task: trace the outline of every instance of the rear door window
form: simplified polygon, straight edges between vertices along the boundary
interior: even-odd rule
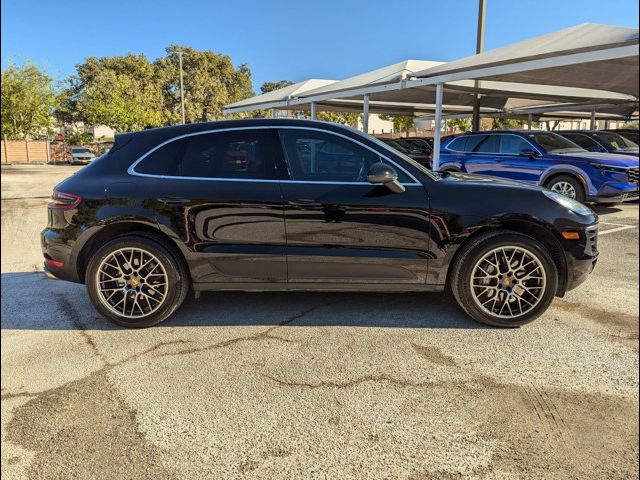
[[[135,168],[135,172],[178,177],[235,179],[272,179],[277,178],[275,166],[280,150],[274,132],[266,129],[246,129],[242,130],[197,134],[171,142],[153,152],[142,160]]]
[[[483,141],[479,143],[477,147],[472,151],[475,153],[498,153],[499,149],[499,135],[488,135]]]
[[[527,149],[531,150],[532,148],[531,144],[524,139],[516,135],[500,135],[500,153],[503,154],[519,155],[522,150]]]

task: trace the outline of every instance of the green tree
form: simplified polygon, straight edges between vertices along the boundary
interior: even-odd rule
[[[341,124],[356,127],[361,114],[356,112],[317,112],[317,120]]]
[[[91,57],[81,64],[77,65],[77,75],[69,79],[68,87],[61,95],[61,108],[57,118],[69,120],[80,120],[92,125],[101,124],[109,126],[119,132],[143,129],[143,128],[163,125],[163,102],[162,91],[157,81],[155,70],[153,66],[144,55],[129,54],[125,56],[105,57],[99,58]]]
[[[470,119],[466,118],[459,118],[457,119],[451,119],[447,121],[448,126],[459,129],[459,130],[464,132],[469,131],[470,131],[472,127],[472,123]]]
[[[522,128],[526,124],[525,120],[518,119],[500,118],[492,118],[492,125],[491,130],[510,129],[515,129]]]
[[[21,66],[10,65],[7,69],[2,72],[1,77],[2,86],[1,93],[1,126],[3,139],[24,139],[45,133],[49,133],[52,124],[53,114],[57,96],[52,80],[44,71],[32,64]]]
[[[356,126],[361,114],[354,112],[317,112],[317,118],[318,120],[342,124],[352,126]],[[289,80],[282,80],[274,82],[266,82],[259,88],[263,94],[291,85],[295,83]],[[300,111],[291,111],[290,114],[295,117],[309,119],[311,118],[310,112]],[[257,116],[264,117],[268,116],[268,111],[264,110],[256,111]]]
[[[406,131],[414,127],[414,119],[412,116],[400,115],[395,115],[381,114],[380,119],[394,122],[393,123],[393,127],[394,131]]]
[[[287,80],[282,80],[275,82],[265,82],[260,88],[262,94],[266,93],[282,88],[292,85],[294,82]]]
[[[222,110],[224,105],[235,102],[253,95],[251,73],[246,63],[236,68],[233,64],[230,57],[210,51],[199,51],[192,48],[173,45],[166,48],[167,56],[156,60],[154,64],[157,79],[163,95],[163,117],[165,123],[173,124],[181,122],[180,89],[180,77],[178,52],[183,51],[183,72],[186,122],[212,121],[222,118]]]

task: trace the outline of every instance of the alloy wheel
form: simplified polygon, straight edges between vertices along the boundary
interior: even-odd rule
[[[561,194],[570,198],[575,199],[577,194],[575,189],[573,185],[568,182],[562,181],[553,184],[550,189],[555,192]]]
[[[494,249],[483,255],[473,267],[470,282],[472,296],[477,305],[486,313],[492,316],[509,319],[513,319],[523,316],[535,308],[544,296],[546,285],[546,275],[543,264],[537,256],[525,248],[512,246],[506,246]]]
[[[165,268],[156,256],[147,251],[140,248],[121,248],[112,252],[103,259],[96,272],[96,277],[98,296],[103,305],[118,316],[132,319],[145,317],[157,311],[163,303],[168,293],[168,277]]]

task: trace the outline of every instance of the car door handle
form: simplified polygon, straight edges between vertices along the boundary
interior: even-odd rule
[[[179,205],[189,203],[189,199],[184,198],[180,197],[173,197],[169,196],[171,197],[166,197],[158,198],[158,201],[167,205]]]

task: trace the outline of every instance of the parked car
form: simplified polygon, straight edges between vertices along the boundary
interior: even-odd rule
[[[497,326],[520,326],[543,314],[555,296],[561,296],[584,281],[597,262],[597,217],[588,207],[554,192],[508,180],[464,174],[435,174],[385,143],[348,127],[330,123],[289,119],[257,119],[183,125],[118,135],[110,152],[56,186],[49,208],[48,223],[41,237],[47,275],[85,284],[95,309],[116,324],[132,328],[158,324],[174,312],[191,290],[394,292],[442,292],[448,285],[462,308],[475,320]],[[229,152],[246,152],[240,162],[229,160]]]
[[[74,164],[86,164],[96,159],[96,155],[87,148],[83,147],[71,147],[69,157],[68,163],[73,165]]]
[[[398,138],[394,139],[390,138],[379,138],[379,140],[397,150],[408,156],[427,168],[431,168],[432,155],[433,149],[428,150],[422,145],[417,145],[404,138]]]
[[[526,131],[501,131],[471,132],[448,139],[441,148],[441,171],[456,171],[488,175],[516,180],[544,187],[582,202],[613,203],[638,199],[639,162],[636,156],[589,152],[571,141],[553,132],[524,130]]]
[[[615,132],[603,131],[583,131],[578,130],[574,131],[561,131],[555,132],[570,140],[586,150],[594,152],[608,153],[639,156],[639,149],[638,144]]]
[[[616,129],[604,130],[617,133],[637,144],[640,145],[640,133],[637,128],[636,130],[628,128],[626,129],[622,128],[620,129]]]

